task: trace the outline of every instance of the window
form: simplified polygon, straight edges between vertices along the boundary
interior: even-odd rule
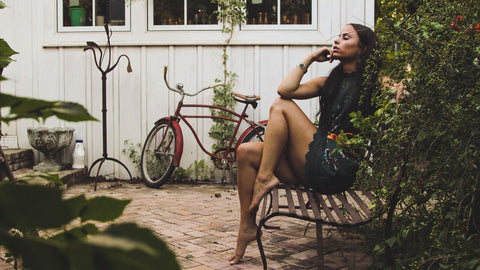
[[[316,12],[317,6],[317,1],[307,0],[247,0],[246,8],[247,10],[247,21],[244,29],[299,29],[310,30],[316,28]]]
[[[129,30],[129,7],[128,5],[131,0],[58,0],[58,32],[81,31],[89,31],[96,30],[103,31],[103,24],[110,24],[114,30]]]
[[[149,9],[149,29],[156,30],[163,30],[194,29],[208,30],[211,29],[220,29],[217,18],[214,12],[218,9],[216,4],[211,3],[211,0],[149,0],[149,6],[154,7]]]

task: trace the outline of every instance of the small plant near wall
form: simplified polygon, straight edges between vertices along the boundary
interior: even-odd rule
[[[136,170],[137,170],[137,173],[140,173],[141,153],[142,147],[141,143],[135,143],[137,144],[132,143],[129,139],[125,140],[124,141],[124,148],[122,149],[122,153],[126,155],[127,155],[130,160],[134,165]]]
[[[216,13],[218,20],[222,22],[223,24],[222,32],[227,35],[223,49],[222,60],[223,58],[223,80],[224,86],[216,87],[214,91],[213,105],[220,106],[230,109],[232,109],[236,103],[231,94],[235,79],[238,77],[236,73],[228,70],[228,57],[227,48],[230,43],[234,33],[238,26],[246,20],[245,8],[246,4],[245,1],[239,0],[212,0],[213,3],[217,3],[219,7],[218,11]],[[210,137],[216,140],[216,142],[212,147],[214,151],[224,148],[227,144],[230,137],[233,132],[235,127],[234,123],[228,121],[224,121],[220,119],[216,119],[214,124],[211,128],[209,134]],[[212,115],[224,116],[228,116],[228,114],[224,112],[212,111]],[[217,78],[216,82],[221,82],[223,81]]]
[[[205,182],[207,182],[211,180],[212,170],[208,165],[204,159],[198,161],[196,160],[187,168],[186,173],[188,175],[192,176],[194,181],[196,182],[200,181]]]

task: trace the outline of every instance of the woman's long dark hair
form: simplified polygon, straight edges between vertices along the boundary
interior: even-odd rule
[[[368,27],[358,24],[354,24],[350,24],[357,33],[359,37],[359,42],[358,46],[362,49],[366,48],[365,52],[360,54],[356,74],[356,88],[353,96],[355,101],[347,111],[350,112],[359,109],[365,115],[372,114],[374,109],[371,103],[373,89],[369,89],[369,83],[365,82],[363,74],[367,65],[367,61],[376,48],[377,38],[375,33]],[[331,114],[332,106],[337,95],[342,77],[343,72],[343,68],[341,64],[338,64],[332,71],[328,77],[322,90],[322,95],[320,99],[320,112],[319,127],[328,132],[331,124]],[[376,80],[377,78],[377,74],[371,74],[369,81]],[[362,94],[362,101],[359,107],[358,101]]]

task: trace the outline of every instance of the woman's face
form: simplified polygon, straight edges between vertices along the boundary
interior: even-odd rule
[[[345,60],[354,60],[358,59],[358,56],[362,53],[362,49],[359,46],[359,37],[356,31],[352,25],[346,25],[342,30],[339,36],[334,41],[334,45],[332,49],[332,54],[334,59]]]

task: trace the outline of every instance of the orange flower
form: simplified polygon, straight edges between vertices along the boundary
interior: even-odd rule
[[[336,140],[339,136],[333,133],[330,134],[326,137],[331,140]]]

